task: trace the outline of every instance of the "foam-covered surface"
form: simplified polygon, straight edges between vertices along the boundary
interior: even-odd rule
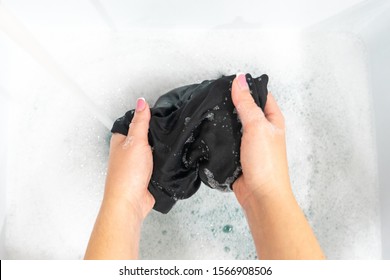
[[[377,179],[367,58],[364,47],[358,39],[345,34],[308,34],[247,31],[147,31],[143,30],[114,35],[98,34],[42,37],[56,58],[99,106],[113,119],[134,107],[137,96],[143,96],[152,104],[158,96],[175,87],[238,72],[247,72],[257,75],[267,73],[270,78],[269,87],[280,105],[285,116],[287,128],[287,145],[291,179],[296,196],[328,257],[333,259],[380,258],[381,253]],[[84,106],[19,51],[14,52],[9,84],[12,94],[11,122],[8,175],[8,211],[5,234],[7,255],[12,259],[61,259],[82,258],[102,198],[108,153],[109,131],[85,110]],[[140,256],[144,259],[255,259],[256,254],[251,236],[242,211],[233,194],[217,192],[202,185],[199,191],[188,200],[178,202],[170,214],[151,213],[143,224]]]

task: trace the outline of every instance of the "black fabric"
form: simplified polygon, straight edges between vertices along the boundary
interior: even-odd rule
[[[241,175],[240,152],[240,146],[242,133],[239,119],[231,98],[231,88],[234,75],[230,76],[224,76],[216,80],[205,81],[201,83],[176,88],[160,97],[151,110],[151,118],[148,138],[153,151],[153,173],[148,188],[156,201],[154,209],[163,213],[168,213],[178,199],[186,199],[193,195],[199,188],[201,181],[210,187],[223,191],[231,191],[233,182]],[[247,81],[256,104],[263,109],[266,104],[268,76],[264,74],[258,78],[252,78],[250,74],[246,74]],[[134,114],[134,110],[130,110],[122,117],[116,120],[111,131],[120,134],[127,135],[129,126]]]

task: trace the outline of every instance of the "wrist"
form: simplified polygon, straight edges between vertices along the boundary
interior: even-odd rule
[[[135,186],[115,185],[108,182],[105,188],[104,199],[118,203],[125,204],[130,210],[138,215],[142,220],[146,218],[147,214],[151,211],[155,203],[155,199],[154,198],[147,188],[147,186],[143,187]]]
[[[270,202],[284,201],[288,200],[295,199],[294,195],[291,188],[289,181],[279,184],[271,184],[271,185],[254,188],[251,194],[247,197],[245,201],[242,205],[245,212],[250,211],[254,209],[258,209],[258,207],[268,204]]]
[[[113,193],[105,193],[102,204],[105,207],[109,209],[113,212],[120,212],[120,215],[126,216],[134,222],[140,224],[142,224],[144,217],[142,213],[142,210],[135,198],[134,199],[130,199],[122,195],[118,195]]]

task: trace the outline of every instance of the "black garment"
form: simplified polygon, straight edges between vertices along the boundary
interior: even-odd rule
[[[154,209],[163,213],[168,213],[178,199],[186,199],[193,195],[199,188],[201,181],[210,187],[223,191],[231,191],[233,182],[241,175],[241,166],[240,162],[241,124],[231,98],[231,90],[232,82],[235,76],[224,76],[216,80],[205,81],[200,84],[196,84],[180,87],[162,95],[151,109],[151,118],[148,138],[153,151],[153,173],[148,188],[156,201]],[[267,99],[267,90],[268,76],[264,75],[255,79],[249,74],[245,74],[255,103],[263,110]],[[126,135],[135,110],[130,110],[122,117],[116,120],[111,131]]]

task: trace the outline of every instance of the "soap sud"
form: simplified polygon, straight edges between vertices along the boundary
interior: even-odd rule
[[[201,140],[202,145],[203,144],[201,148],[202,148],[202,152],[205,153],[207,153],[207,158],[208,160],[208,155],[210,151],[210,149],[208,145],[203,141],[205,140]]]
[[[240,166],[238,166],[233,173],[233,175],[227,178],[224,183],[219,183],[216,179],[215,181],[214,175],[209,169],[205,168],[204,167],[203,171],[207,178],[207,182],[210,186],[211,188],[219,190],[219,191],[228,192],[232,191],[232,186],[233,182],[237,179],[241,171],[242,170]]]
[[[192,134],[186,139],[185,144],[193,143],[195,140],[194,135]]]
[[[56,55],[57,60],[64,63],[86,92],[112,117],[118,117],[134,106],[140,92],[152,106],[159,95],[176,87],[217,77],[233,74],[239,70],[251,73],[254,77],[265,73],[270,76],[269,89],[274,95],[285,116],[289,167],[293,190],[299,203],[312,226],[328,259],[363,259],[380,258],[381,254],[376,162],[368,81],[368,71],[364,47],[359,40],[348,34],[319,34],[308,36],[272,33],[272,37],[257,31],[234,32],[234,40],[230,40],[233,31],[191,32],[146,30],[122,34],[72,34],[70,39],[61,33],[47,35],[48,41],[63,47]],[[5,231],[6,251],[10,259],[67,259],[82,258],[102,199],[107,165],[109,132],[81,106],[25,56],[16,52],[10,54],[8,69],[9,87],[17,102],[10,111],[10,118],[15,123],[10,130],[8,170],[7,217]],[[254,259],[256,254],[245,217],[233,193],[220,193],[202,184],[198,192],[189,199],[179,200],[169,214],[165,215],[152,211],[143,224],[140,248],[140,257],[146,259]],[[227,222],[235,228],[230,234],[224,234],[221,229]],[[242,43],[248,38],[252,38],[250,46],[242,52]],[[231,249],[228,253],[223,249],[227,246]],[[28,135],[28,146],[24,136]]]
[[[210,121],[214,121],[214,113],[210,112],[208,113],[206,113],[208,114],[204,117]]]
[[[192,163],[191,159],[187,157],[188,149],[188,145],[185,144],[190,144],[194,142],[195,140],[194,136],[192,133],[188,139],[187,138],[184,144],[184,149],[182,157],[182,162],[186,168],[190,167],[190,166]]]
[[[184,124],[185,126],[188,125],[189,121],[190,123],[191,118],[190,117],[186,117],[185,120]]]

